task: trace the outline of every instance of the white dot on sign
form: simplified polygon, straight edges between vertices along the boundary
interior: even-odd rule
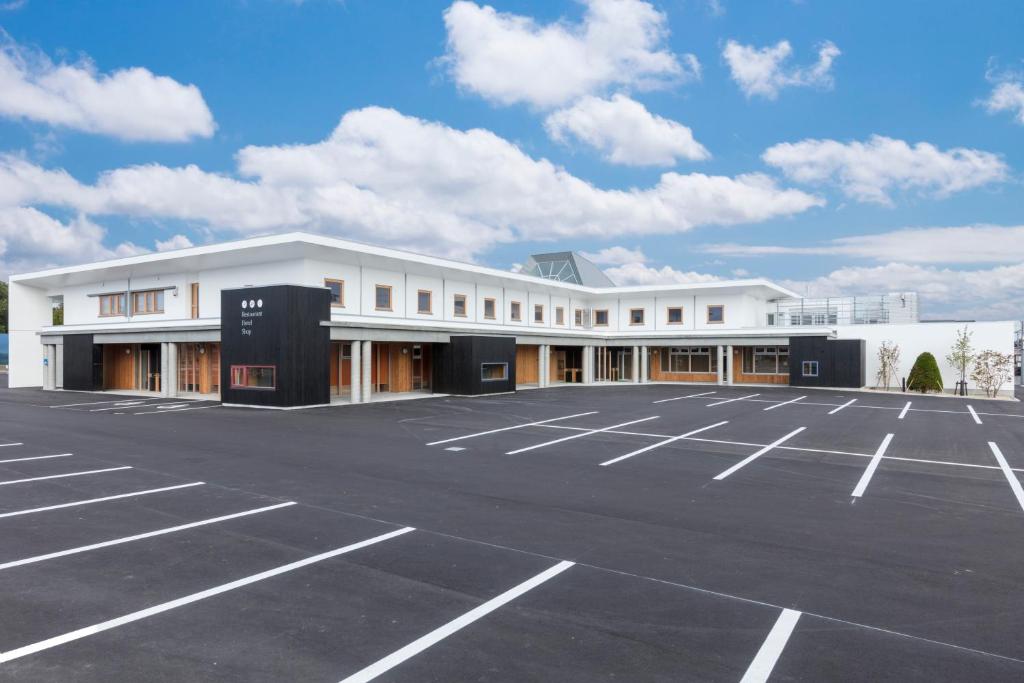
[[[251,308],[255,308],[255,301],[253,300],[249,300],[249,307]]]
[[[257,302],[257,306],[258,308],[262,308],[263,304],[262,299],[258,299]]]
[[[244,309],[246,309],[248,305],[248,302],[245,300],[244,299],[241,303],[241,307]]]

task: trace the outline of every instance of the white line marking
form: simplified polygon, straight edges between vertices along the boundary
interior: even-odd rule
[[[729,421],[723,421],[694,430],[678,436],[671,437],[659,442],[615,458],[606,462],[600,463],[600,466],[608,466],[635,456],[681,439],[685,439],[695,434],[726,424]]]
[[[706,392],[664,399],[651,402],[655,404],[680,400],[685,399],[705,396],[710,395],[716,393],[714,390]]]
[[[92,474],[109,472],[121,470],[132,469],[131,465],[118,467],[101,469],[77,472],[37,477],[14,480],[0,481],[0,486],[5,485],[22,483],[45,480],[86,475]]]
[[[765,411],[773,410],[782,406],[794,403],[806,398],[806,396],[800,396],[791,400],[780,403],[764,408]]]
[[[55,405],[47,406],[50,408],[61,408],[76,407],[88,405],[110,404],[114,403],[123,402],[124,399],[118,399],[116,400],[109,400],[90,402],[71,404],[67,404]]]
[[[912,402],[908,401],[904,406],[898,416],[900,420],[904,419],[907,413],[910,409]]]
[[[169,491],[183,488],[196,486],[205,484],[205,482],[195,482],[184,484],[109,496],[59,504],[43,507],[0,513],[0,518],[15,516],[58,509],[108,501]]]
[[[562,561],[528,580],[491,599],[475,608],[412,642],[378,661],[344,679],[341,683],[367,683],[427,649],[433,645],[464,628],[522,595],[572,567],[575,563],[568,561]]]
[[[217,403],[213,405],[209,405],[185,408],[177,408],[169,410],[146,411],[133,413],[135,415],[160,414],[172,412],[178,412],[213,408],[220,407]]]
[[[20,442],[16,442],[14,443],[10,443],[0,444],[0,447],[19,446],[25,445],[24,444]]]
[[[968,410],[976,424],[980,425],[984,423],[982,421],[971,405],[966,405]]]
[[[449,446],[451,447],[447,447],[443,450],[454,452],[460,452],[466,450],[465,447],[457,446]]]
[[[873,456],[857,484],[851,495],[856,498],[862,497],[872,477],[894,436],[891,432],[885,437]]]
[[[545,424],[551,422],[595,414],[598,411],[590,411],[571,415],[518,425],[485,431],[457,437],[441,440],[428,443],[427,446],[432,446],[475,437],[527,427]]]
[[[62,453],[64,454],[59,454],[36,456],[10,459],[0,460],[0,464],[7,463],[27,461],[64,457],[68,457],[74,455],[71,453]]]
[[[723,480],[746,465],[773,449],[805,429],[805,427],[800,427],[768,445],[765,446],[753,454],[714,477],[715,480]]]
[[[989,445],[1013,492],[1023,510],[1024,508],[1024,491],[1019,481],[1012,471],[997,444],[989,441]]]
[[[121,410],[132,407],[149,406],[158,405],[158,403],[149,403],[145,400],[139,401],[116,404],[109,407],[90,409],[89,412],[97,412],[113,410]]]
[[[294,501],[283,503],[207,519],[111,540],[16,560],[0,564],[0,570],[2,570],[66,556],[154,537],[217,523],[295,505]]]
[[[172,403],[170,404],[161,404],[157,405],[157,410],[167,410],[175,408],[181,408],[189,405],[189,403]]]
[[[109,620],[15,649],[0,654],[0,663],[7,662],[152,616],[242,587],[371,545],[387,540],[414,530],[411,526],[404,528],[268,570],[202,591]]]
[[[507,452],[506,455],[514,455],[536,449],[591,435],[646,421],[656,419],[660,416],[653,416],[644,418],[602,428],[594,429],[564,437],[550,441],[537,444]]]
[[[761,394],[753,394],[746,396],[724,400],[709,404],[705,407],[712,407],[725,404],[731,402],[740,401],[753,398]]]
[[[844,408],[852,405],[857,402],[857,399],[853,398],[855,399],[851,399],[842,405],[837,408],[834,408],[827,413],[830,415],[834,415]]]
[[[763,683],[768,680],[792,633],[802,612],[784,608],[743,677],[740,683]]]

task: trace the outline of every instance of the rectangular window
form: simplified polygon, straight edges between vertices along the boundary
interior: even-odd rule
[[[742,366],[742,371],[747,374],[788,374],[788,346],[768,346],[766,347],[743,347]]]
[[[496,300],[493,298],[484,298],[484,318],[492,320],[496,318]]]
[[[683,307],[669,307],[667,310],[667,324],[683,324]]]
[[[417,312],[421,314],[432,314],[432,292],[427,290],[418,290],[417,295]]]
[[[331,307],[344,307],[344,281],[339,279],[324,279],[325,286],[330,290],[331,296]]]
[[[270,365],[231,365],[231,388],[238,389],[276,390],[276,366]]]
[[[584,327],[584,310],[576,308],[574,313],[575,327]]]
[[[191,283],[190,288],[190,315],[192,319],[199,319],[199,283]]]
[[[717,324],[724,323],[724,305],[707,305],[707,323],[712,324]]]
[[[164,312],[164,290],[150,290],[132,292],[133,314],[151,314]]]
[[[388,285],[378,285],[375,286],[375,306],[376,310],[387,311],[393,310],[392,303],[392,287]]]
[[[594,310],[594,326],[608,326],[608,309],[602,309],[600,310]]]
[[[807,377],[819,377],[819,366],[818,361],[802,361],[802,376]]]
[[[555,312],[555,324],[561,326],[565,325],[564,316],[564,307],[556,307]]]
[[[498,381],[503,381],[508,379],[508,363],[483,363],[481,366],[481,380],[485,382]]]
[[[512,301],[510,305],[510,316],[511,320],[516,321],[521,321],[521,306],[520,302],[516,301]]]
[[[667,368],[667,372],[674,373],[708,373],[717,371],[717,355],[714,351],[714,347],[673,347],[666,350],[667,358],[667,363],[663,363],[663,369]]]
[[[544,322],[544,309],[542,304],[536,304],[534,308],[534,322]]]
[[[640,308],[630,309],[630,325],[644,325],[644,309]]]
[[[120,316],[125,315],[126,294],[122,293],[99,296],[99,300],[100,316]]]
[[[460,294],[454,294],[454,303],[453,314],[458,317],[467,317],[467,299],[466,295]]]

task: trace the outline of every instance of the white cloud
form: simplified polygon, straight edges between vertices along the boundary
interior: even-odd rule
[[[19,46],[0,30],[0,116],[34,121],[91,133],[103,134],[129,141],[154,141],[179,142],[198,137],[211,137],[215,128],[214,119],[196,85],[185,85],[165,76],[157,76],[145,68],[135,67],[100,75],[89,61],[55,64],[46,55]]]
[[[550,137],[558,142],[567,143],[573,138],[600,151],[610,163],[639,166],[652,165],[673,166],[677,159],[704,160],[711,156],[706,148],[694,139],[691,129],[675,121],[651,114],[642,104],[622,94],[616,94],[608,100],[586,95],[570,107],[553,112],[545,121],[545,127]]]
[[[1011,77],[998,81],[987,99],[982,102],[989,113],[1004,112],[1012,113],[1016,123],[1024,125],[1024,79],[1018,75],[1016,78]]]
[[[162,252],[188,248],[194,246],[190,239],[186,236],[181,234],[177,234],[164,241],[157,240],[155,244],[157,252]]]
[[[845,195],[860,201],[891,205],[890,194],[894,190],[917,190],[941,197],[960,191],[1004,180],[1008,173],[1008,167],[999,155],[975,149],[955,148],[944,151],[929,143],[921,142],[911,146],[907,142],[874,134],[866,142],[854,141],[845,143],[828,139],[808,139],[794,143],[781,143],[767,149],[761,157],[766,163],[779,169],[791,180],[804,183],[834,183]]]
[[[94,184],[82,184],[63,170],[47,170],[16,156],[0,156],[0,206],[53,205],[88,214],[187,220],[216,232],[251,233],[303,229],[467,259],[501,242],[684,232],[696,226],[752,223],[799,213],[825,202],[800,190],[781,188],[766,175],[752,174],[735,177],[665,173],[655,185],[644,189],[612,190],[600,189],[543,159],[532,159],[510,142],[486,130],[461,131],[382,108],[372,107],[348,112],[328,139],[316,144],[243,148],[237,155],[241,178],[207,172],[195,166],[171,168],[155,164],[116,169],[101,174]]]
[[[834,43],[826,41],[818,47],[818,61],[811,66],[787,68],[785,64],[793,52],[789,41],[783,40],[772,46],[758,48],[729,40],[723,51],[723,57],[729,66],[732,78],[748,98],[756,95],[775,100],[781,89],[789,87],[815,87],[829,90],[834,84],[831,69],[834,61],[841,53]]]
[[[964,264],[987,263],[1006,263],[1024,261],[1024,226],[971,225],[950,227],[908,228],[882,233],[839,238],[818,245],[794,247],[790,246],[723,244],[706,245],[701,248],[702,252],[737,257],[780,255],[830,255],[909,263],[957,263]]]
[[[599,250],[598,252],[588,252],[584,251],[580,254],[596,264],[603,265],[621,265],[634,262],[641,263],[645,263],[647,259],[645,255],[639,248],[635,249],[630,249],[620,246],[614,246]]]
[[[604,269],[605,274],[620,286],[637,285],[655,285],[678,284],[701,283],[719,281],[719,277],[712,275],[693,272],[685,272],[677,270],[669,266],[659,268],[638,262],[633,262]]]
[[[598,93],[612,86],[630,87],[642,90],[662,87],[669,83],[700,78],[700,64],[693,54],[684,55],[681,61],[666,48],[667,18],[649,3],[638,0],[584,0],[585,10],[581,23],[562,21],[541,25],[531,17],[497,12],[494,8],[460,0],[452,4],[444,13],[447,36],[447,53],[443,60],[458,86],[499,104],[527,103],[542,108],[559,106],[586,94]]]

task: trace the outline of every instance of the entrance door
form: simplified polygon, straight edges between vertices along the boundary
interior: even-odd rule
[[[412,348],[412,386],[413,390],[419,390],[425,388],[424,379],[424,366],[423,349],[422,345],[416,344]]]
[[[632,351],[624,349],[618,352],[618,376],[619,380],[632,381]]]

